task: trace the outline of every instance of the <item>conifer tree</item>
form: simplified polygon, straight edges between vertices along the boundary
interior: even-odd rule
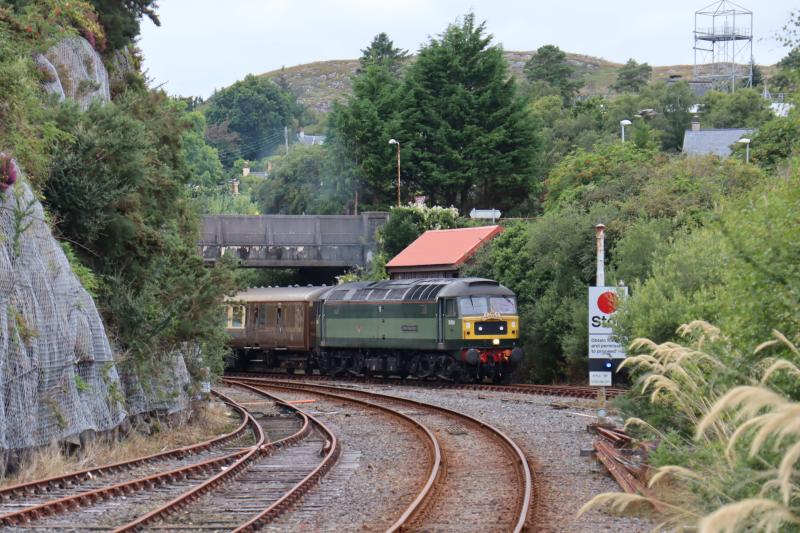
[[[575,74],[573,67],[566,61],[566,54],[555,45],[546,45],[539,48],[534,56],[524,65],[524,72],[529,82],[545,82],[557,88],[567,104],[570,103],[583,85],[582,81],[574,79]]]
[[[368,66],[373,65],[386,68],[396,75],[407,56],[407,51],[399,48],[395,48],[393,42],[386,33],[382,32],[375,36],[370,45],[365,49],[361,50],[363,56],[359,59],[360,63],[359,72],[363,72]]]
[[[610,87],[619,93],[630,92],[638,92],[648,84],[652,71],[652,67],[646,63],[639,64],[633,59],[629,59],[627,63],[619,69],[616,80]]]
[[[476,24],[474,14],[466,14],[460,24],[451,24],[439,38],[433,38],[420,52],[414,64],[409,67],[401,90],[400,123],[397,132],[391,134],[402,143],[404,158],[402,170],[409,188],[425,193],[436,203],[458,206],[463,211],[472,206],[507,208],[517,205],[531,190],[532,165],[539,145],[536,129],[516,91],[516,82],[510,75],[500,46],[490,44],[493,36],[485,34],[485,23]]]

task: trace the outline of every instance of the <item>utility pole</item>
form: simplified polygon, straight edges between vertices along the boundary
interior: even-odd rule
[[[288,131],[288,126],[284,126],[284,135],[285,143],[286,155],[288,155],[289,151]]]

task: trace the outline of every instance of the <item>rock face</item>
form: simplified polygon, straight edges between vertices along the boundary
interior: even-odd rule
[[[126,417],[120,380],[103,324],[93,301],[74,274],[62,249],[52,236],[41,205],[23,179],[0,196],[0,367],[0,448],[9,451],[43,445],[50,442],[74,439],[85,431],[106,431],[119,425]]]
[[[197,357],[196,348],[185,346],[161,357],[144,381],[135,367],[117,364],[100,315],[91,296],[82,286],[57,240],[52,235],[42,207],[14,160],[9,160],[18,181],[6,180],[8,169],[0,164],[0,475],[8,463],[22,456],[20,451],[56,442],[81,443],[86,435],[114,430],[130,417],[144,413],[170,414],[185,409],[189,402],[187,389],[191,381],[184,358]],[[93,102],[110,102],[108,72],[99,55],[85,39],[73,37],[64,40],[36,59],[42,78],[43,88],[61,101],[73,100],[85,111]],[[115,71],[122,77],[133,68],[131,57],[115,57]],[[5,154],[0,153],[4,166],[9,164]]]
[[[56,77],[54,81],[45,83],[45,89],[51,92],[62,95],[78,103],[82,110],[86,110],[92,102],[97,101],[104,103],[110,102],[109,76],[101,57],[88,41],[80,37],[72,37],[63,40],[50,49],[42,56],[36,57],[40,67],[48,72],[55,71]]]

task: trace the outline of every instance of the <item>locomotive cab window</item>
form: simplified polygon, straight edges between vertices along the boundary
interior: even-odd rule
[[[459,298],[459,310],[461,316],[470,316],[483,315],[489,313],[498,313],[502,315],[513,315],[517,313],[516,304],[516,299],[511,296],[494,296],[488,297],[480,296],[474,296],[470,297],[463,297]]]
[[[445,299],[445,315],[448,317],[457,317],[456,301],[455,299]]]
[[[511,296],[494,296],[489,298],[490,309],[495,312],[505,315],[508,314],[516,314],[517,311],[516,306],[516,299]]]
[[[245,327],[246,317],[246,307],[243,305],[229,305],[227,309],[227,327],[230,329],[242,329]]]
[[[463,297],[459,298],[459,310],[461,316],[468,316],[483,315],[488,312],[488,307],[486,297],[471,296],[469,297]]]

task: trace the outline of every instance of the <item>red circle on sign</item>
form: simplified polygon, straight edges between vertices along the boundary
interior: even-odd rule
[[[603,293],[599,296],[597,301],[597,305],[601,312],[608,314],[612,314],[616,310],[617,302],[617,295],[613,292],[609,291]]]

